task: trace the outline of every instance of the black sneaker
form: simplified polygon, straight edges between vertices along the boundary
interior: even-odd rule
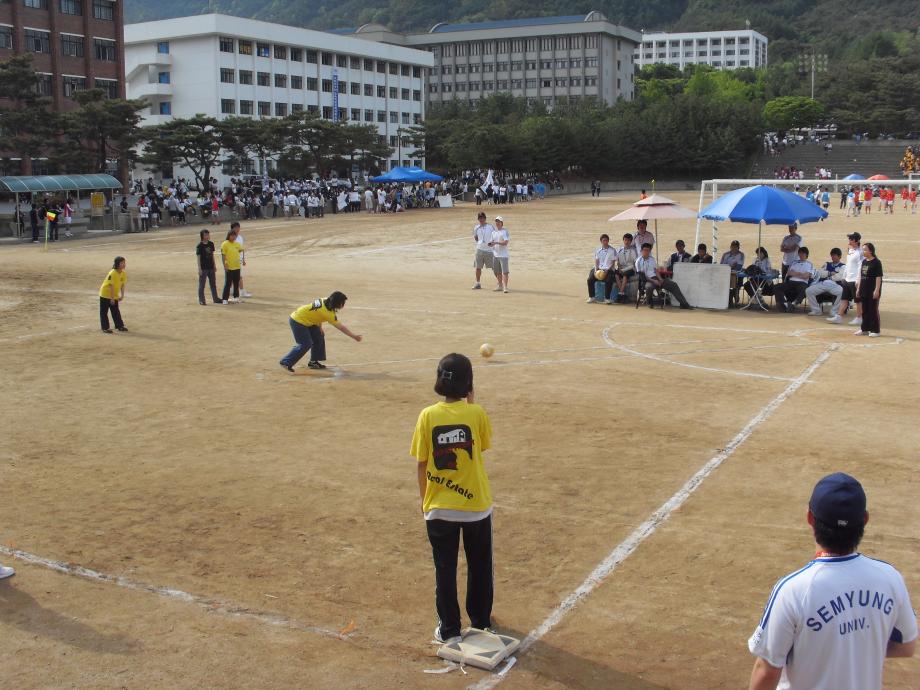
[[[111,328],[106,328],[108,329],[102,329],[103,334],[104,333],[111,334],[114,332]]]
[[[117,330],[121,332],[128,332],[129,329],[128,328],[123,326],[124,327],[118,327]]]
[[[434,637],[437,642],[448,644],[457,642],[462,641],[462,637],[460,635],[452,636],[444,636],[441,631],[440,623],[436,628],[434,632]]]
[[[294,373],[294,370],[292,366],[288,365],[283,362],[279,362],[280,366],[285,369],[290,373]]]
[[[328,368],[324,364],[318,361],[313,360],[308,362],[308,368],[316,370],[322,370]]]

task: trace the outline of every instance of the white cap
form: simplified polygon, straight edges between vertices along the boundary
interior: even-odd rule
[[[496,216],[494,220],[497,221],[499,221],[503,223],[504,221],[502,216]]]

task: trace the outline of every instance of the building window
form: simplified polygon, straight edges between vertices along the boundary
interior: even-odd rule
[[[116,59],[116,44],[114,40],[98,39],[94,39],[94,51],[96,60],[114,62]]]
[[[262,86],[270,86],[270,74],[265,72],[257,72],[257,85]]]
[[[397,97],[398,91],[397,87],[389,87],[389,98],[392,99],[396,99]]]
[[[28,52],[43,53],[50,53],[50,32],[28,29],[24,29],[24,37],[26,44],[26,49]]]
[[[537,79],[533,78],[529,78],[527,79],[526,80],[526,88],[536,88],[537,86]]]
[[[430,83],[429,86],[429,93],[437,93],[438,91],[438,84],[436,83]]]
[[[277,88],[287,88],[287,75],[283,74],[274,74],[274,86]]]
[[[315,114],[319,112],[319,110],[318,106],[314,104],[309,104],[311,105],[307,105],[307,112],[313,114]]]
[[[23,6],[36,9],[47,9],[47,0],[23,0]]]
[[[494,71],[494,65],[492,64],[484,64],[483,67],[483,72],[490,73]]]
[[[520,61],[511,61],[511,69],[516,71],[520,71],[523,67],[523,63]],[[507,63],[499,63],[498,67],[499,71],[503,71],[501,66]]]
[[[541,50],[546,51],[552,51],[554,47],[554,39],[551,37],[543,37],[541,40]]]
[[[359,122],[361,118],[361,110],[358,108],[352,108],[350,111],[350,118],[352,121]]]
[[[597,81],[597,77],[585,77],[585,86],[596,86]]]
[[[246,55],[253,55],[253,47],[251,41],[239,40],[237,42],[238,50],[239,54]]]
[[[253,100],[240,100],[239,105],[239,111],[241,115],[253,115]]]
[[[570,81],[570,85],[574,87],[582,86],[581,85],[581,78],[579,77],[572,77]]]
[[[291,89],[303,89],[303,77],[295,75],[291,75]]]
[[[401,115],[402,124],[409,124],[410,122],[410,113],[406,112],[402,112]]]
[[[452,74],[453,69],[451,65],[442,65],[441,67],[441,71],[442,75],[447,75]]]
[[[275,115],[279,117],[285,117],[288,113],[288,105],[285,103],[275,103]]]
[[[452,91],[452,84],[447,83],[442,85],[442,91],[446,93],[448,93]]]
[[[421,78],[421,68],[417,66],[413,66],[412,69],[412,77],[415,78]]]
[[[83,12],[82,5],[82,0],[60,0],[60,10],[61,14],[82,16]]]
[[[376,88],[376,94],[378,98],[385,98],[386,96],[386,87],[382,85],[378,85]]]
[[[0,26],[0,48],[13,49],[12,38],[12,27],[8,26]]]
[[[84,57],[84,40],[82,36],[78,36],[67,34],[61,34],[61,45],[62,55],[72,57]]]
[[[385,73],[386,71],[386,62],[382,61],[378,61],[376,64],[376,69],[377,73]]]
[[[356,57],[349,57],[349,67],[356,70],[361,69],[361,59]]]
[[[406,76],[406,77],[410,76],[410,66],[403,63],[400,67],[400,72],[401,76]]]
[[[337,87],[339,95],[340,94],[345,94],[347,89],[347,82],[343,81],[344,80],[339,80],[337,83]]]
[[[550,79],[545,79],[541,80],[541,86],[544,88],[550,88],[552,85],[552,80]]]
[[[168,41],[161,41],[157,43],[157,54],[169,54],[170,50]]]
[[[511,80],[511,88],[514,89],[519,89],[523,88],[523,81],[519,79],[515,79]]]
[[[63,95],[68,98],[72,97],[77,92],[86,90],[86,81],[85,77],[67,76],[63,76]]]
[[[321,56],[321,62],[323,65],[327,65],[331,66],[333,63],[333,54],[323,52]]]
[[[458,82],[456,85],[456,90],[459,92],[468,90],[467,89],[468,83],[464,82]]]
[[[397,63],[389,63],[389,74],[393,75],[397,75],[398,73],[398,67]]]
[[[270,48],[269,44],[260,42],[256,44],[256,55],[259,57],[263,57],[267,58],[270,57]]]
[[[235,72],[233,69],[225,68],[220,68],[220,83],[226,83],[231,84],[235,82]]]
[[[302,112],[304,108],[303,104],[298,104],[296,103],[291,105],[291,110],[292,114]]]
[[[349,85],[351,95],[360,96],[361,92],[361,84],[357,82],[351,82]]]
[[[413,124],[418,126],[421,122],[421,115],[418,113],[413,113]]]
[[[544,60],[540,62],[541,69],[552,69],[553,67],[553,61],[551,60]]]
[[[348,62],[347,60],[347,56],[343,55],[336,55],[336,66],[344,68],[347,67]]]
[[[313,91],[317,91],[318,83],[318,78],[307,77],[307,90]]]
[[[363,87],[363,92],[364,96],[368,96],[369,97],[373,96],[373,85],[371,84],[364,84]]]
[[[248,70],[239,70],[239,83],[242,85],[253,85],[253,72]]]
[[[386,111],[382,111],[378,110],[377,113],[377,122],[380,123],[385,123],[386,121]]]
[[[421,101],[421,91],[419,90],[413,90],[412,93],[412,100],[417,102]]]
[[[287,60],[288,56],[288,50],[286,46],[275,45],[273,50],[273,54],[275,59],[283,60]]]
[[[585,37],[585,47],[589,49],[596,48],[598,43],[598,39],[597,35],[589,35]]]
[[[589,57],[585,59],[585,67],[598,67],[598,57]]]
[[[555,79],[555,86],[558,87],[566,87],[568,84],[568,80],[564,78],[559,78]]]
[[[293,46],[290,50],[290,60],[293,62],[303,62],[303,49],[299,48],[293,48]]]
[[[258,115],[261,117],[266,117],[270,116],[271,112],[271,102],[259,101],[257,106],[258,110]]]
[[[313,50],[306,50],[306,59],[307,63],[313,64],[317,64],[317,51]]]
[[[369,109],[365,109],[364,112],[364,121],[367,122],[373,122],[374,117],[373,110]]]
[[[159,115],[171,115],[171,101],[161,101],[159,104]]]
[[[233,53],[235,48],[234,42],[234,38],[224,37],[219,37],[219,48],[220,52]]]
[[[558,59],[555,61],[555,65],[557,69],[566,69],[568,66],[568,61],[565,59]]]
[[[96,78],[94,82],[95,88],[102,90],[106,98],[113,99],[118,98],[118,84],[117,80]]]
[[[332,106],[323,106],[322,109],[322,115],[321,115],[323,119],[332,120]]]
[[[322,79],[322,91],[328,93],[332,93],[332,79]]]
[[[36,80],[34,88],[35,94],[39,96],[45,96],[49,97],[52,96],[53,86],[52,75],[48,74],[38,73],[36,76]]]
[[[398,113],[394,111],[390,111],[389,115],[389,119],[390,123],[397,124],[398,124]]]
[[[114,3],[109,0],[93,0],[93,14],[94,18],[107,21],[114,21]]]
[[[363,69],[366,71],[373,71],[374,67],[374,61],[371,59],[364,59],[363,62]]]
[[[235,103],[234,99],[221,99],[221,114],[233,114],[236,112]]]

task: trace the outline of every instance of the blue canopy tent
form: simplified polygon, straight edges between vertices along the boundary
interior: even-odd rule
[[[378,183],[401,182],[417,183],[420,182],[438,182],[444,179],[440,176],[426,171],[417,167],[395,167],[386,174],[370,178],[372,182]]]
[[[843,180],[851,181],[856,180],[863,180],[867,179],[863,176],[857,173],[851,173],[851,174],[843,178]]]

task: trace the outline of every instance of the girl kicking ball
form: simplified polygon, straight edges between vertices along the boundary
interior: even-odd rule
[[[290,372],[294,371],[293,366],[312,348],[312,356],[308,364],[309,368],[318,370],[327,368],[322,362],[326,358],[324,334],[322,328],[322,323],[327,322],[359,343],[363,336],[352,333],[345,325],[338,321],[337,312],[345,306],[348,297],[341,292],[335,291],[327,299],[318,298],[311,303],[298,308],[290,316],[289,321],[296,343],[289,353],[282,358],[279,364]]]
[[[490,628],[493,598],[492,557],[492,501],[488,478],[484,469],[482,453],[491,446],[491,425],[484,408],[474,403],[473,372],[470,360],[461,354],[453,353],[445,356],[438,365],[434,391],[445,399],[426,408],[420,413],[412,440],[410,453],[417,461],[417,472],[421,507],[432,549],[436,579],[436,606],[439,622],[434,634],[438,641],[445,642],[461,636],[461,617],[457,599],[457,564],[461,532],[468,568],[466,608],[472,627],[482,629]]]

